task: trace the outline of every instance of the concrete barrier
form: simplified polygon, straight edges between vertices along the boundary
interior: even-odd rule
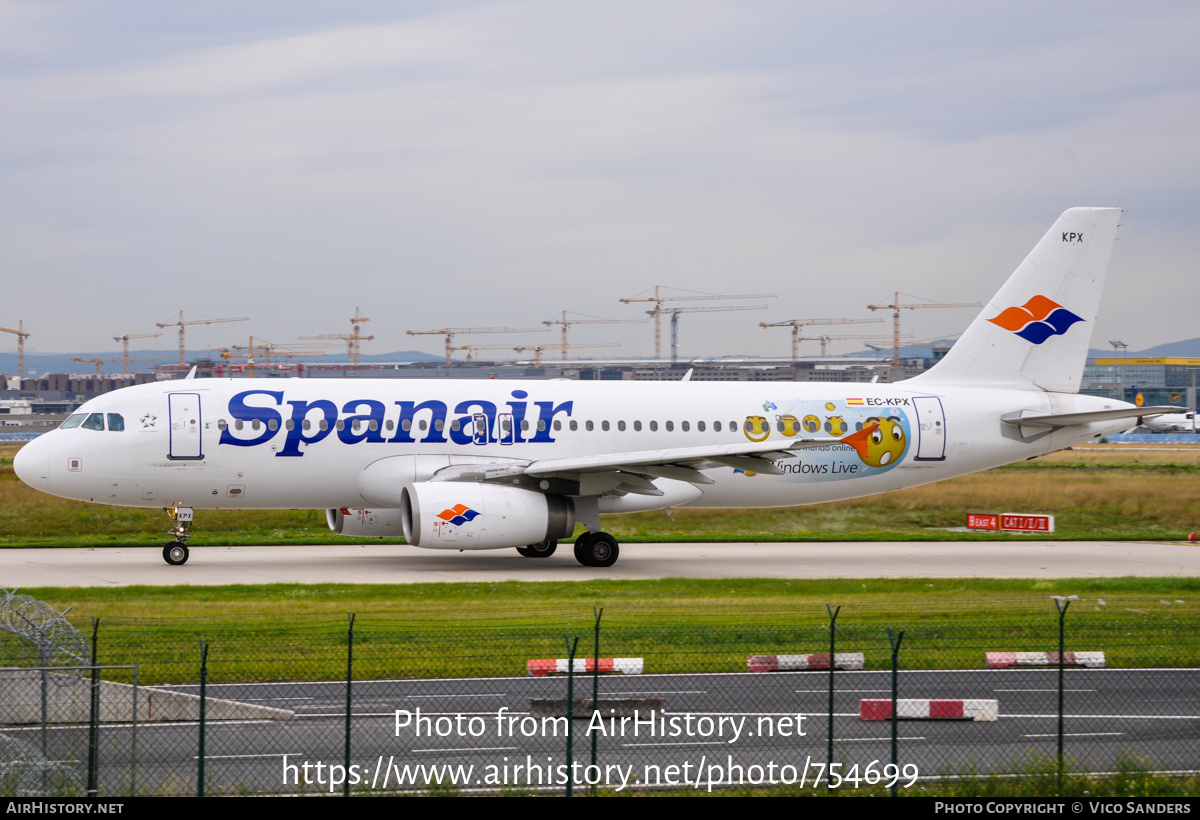
[[[1058,666],[1059,657],[1057,652],[986,652],[987,667],[995,669],[1009,668],[1016,666]],[[1063,657],[1063,666],[1078,666],[1090,668],[1105,668],[1105,652],[1090,651],[1088,652],[1064,652]]]
[[[829,670],[829,653],[823,654],[777,655],[762,655],[750,656],[747,661],[748,672],[800,671]],[[834,658],[835,668],[854,671],[864,670],[864,653],[836,653]]]
[[[600,658],[599,663],[599,672],[603,674],[643,674],[644,658]],[[530,676],[538,676],[563,675],[567,674],[571,659],[532,659],[527,662],[527,671]],[[575,658],[573,671],[577,674],[594,672],[595,658]]]
[[[998,720],[998,700],[992,699],[897,699],[897,719],[912,719],[994,721]],[[859,714],[862,721],[880,721],[892,719],[892,699],[861,699]]]

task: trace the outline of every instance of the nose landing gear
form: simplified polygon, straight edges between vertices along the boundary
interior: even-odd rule
[[[167,534],[174,536],[174,541],[166,545],[163,549],[163,559],[170,565],[181,565],[187,562],[189,555],[189,551],[186,543],[190,535],[188,531],[194,520],[194,511],[191,507],[182,506],[179,501],[170,507],[163,508],[175,525]]]

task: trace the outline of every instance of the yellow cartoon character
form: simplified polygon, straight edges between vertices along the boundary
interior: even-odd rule
[[[838,416],[832,416],[827,418],[824,427],[825,431],[835,437],[841,438],[848,431],[848,425],[842,417]]]
[[[768,421],[764,416],[747,416],[744,423],[744,432],[749,440],[755,442],[760,442],[765,440],[769,436],[770,428]]]
[[[777,428],[780,433],[788,437],[792,437],[798,434],[800,421],[794,415],[786,414],[777,417]]]
[[[862,429],[840,440],[854,449],[865,464],[874,467],[882,467],[894,463],[903,455],[906,445],[906,436],[898,418],[892,417],[885,418],[870,417]]]
[[[821,427],[820,419],[815,415],[809,414],[804,417],[802,424],[804,429],[809,433],[815,433],[819,431]]]
[[[833,402],[827,402],[825,405],[825,409],[828,411],[833,411],[837,408]]]

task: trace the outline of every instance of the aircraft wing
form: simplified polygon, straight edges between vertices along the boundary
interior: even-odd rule
[[[1003,423],[1014,426],[1054,429],[1097,422],[1177,413],[1180,408],[1176,406],[1152,406],[1150,407],[1135,407],[1076,413],[1052,414],[1038,414],[1027,410],[1005,415],[1000,419]]]
[[[607,487],[598,494],[630,492],[649,495],[661,495],[650,479],[656,477],[669,478],[696,484],[714,484],[701,470],[728,467],[766,474],[784,474],[773,462],[805,449],[840,444],[838,439],[830,438],[688,447],[596,455],[545,459],[527,463],[509,462],[452,466],[441,470],[432,479],[436,481],[498,481],[516,478],[551,480],[555,486],[543,489],[552,492],[561,487],[558,482],[564,480],[576,484],[583,482],[596,487]],[[588,481],[583,476],[598,479],[606,475],[614,480]]]

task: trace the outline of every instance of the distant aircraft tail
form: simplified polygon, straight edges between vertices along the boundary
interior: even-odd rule
[[[1119,208],[1073,208],[1064,212],[941,361],[910,382],[1039,388],[1051,392],[1078,392],[1121,212]]]

